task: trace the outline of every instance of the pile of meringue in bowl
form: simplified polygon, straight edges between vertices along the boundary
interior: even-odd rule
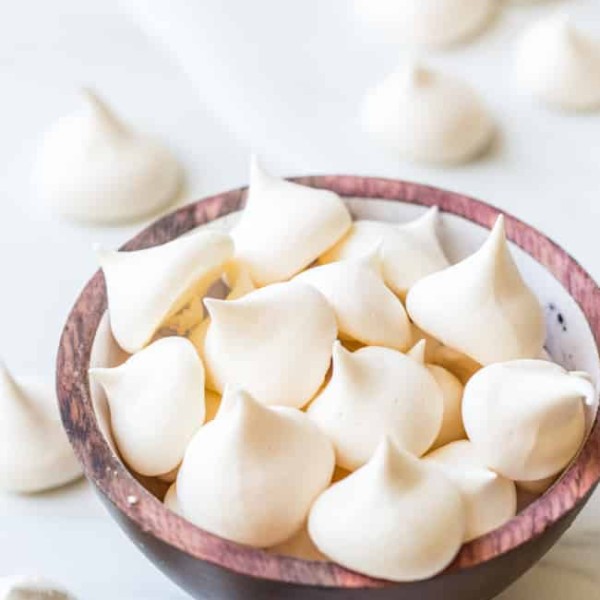
[[[347,204],[360,217],[360,200],[344,202],[332,191],[309,188],[270,176],[254,160],[247,203],[228,233],[231,219],[203,227],[164,245],[132,252],[98,251],[106,282],[109,310],[96,336],[112,334],[116,343],[110,352],[93,349],[90,373],[94,400],[106,437],[135,474],[169,483],[164,505],[204,530],[243,545],[310,560],[329,560],[366,575],[394,581],[414,581],[431,577],[449,566],[463,544],[502,526],[517,513],[520,498],[533,498],[547,489],[575,457],[588,432],[597,405],[593,377],[582,371],[569,371],[549,359],[553,341],[539,300],[525,282],[506,241],[502,216],[476,252],[451,263],[437,235],[438,210],[433,207],[406,224],[351,217]],[[546,272],[546,289],[560,285]],[[587,369],[597,378],[597,363]]]

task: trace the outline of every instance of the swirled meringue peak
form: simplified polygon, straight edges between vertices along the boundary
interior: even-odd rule
[[[335,311],[339,332],[341,336],[361,342],[366,345],[377,345],[406,350],[410,344],[412,337],[409,319],[402,303],[385,284],[382,277],[378,252],[359,258],[352,258],[309,269],[296,276],[295,280],[310,285],[323,294]]]
[[[600,42],[589,37],[573,25],[567,15],[560,13],[540,20],[525,32],[517,48],[516,59],[517,78],[522,87],[550,106],[570,110],[587,110],[600,107]]]
[[[324,379],[330,363],[332,346],[337,334],[335,314],[323,295],[308,284],[294,281],[266,286],[233,301],[205,298],[205,304],[211,320],[202,345],[205,364],[215,391],[222,392],[226,384],[236,385],[246,390],[258,401],[267,405],[303,406],[314,396]]]
[[[308,417],[299,410],[287,407],[267,407],[256,401],[244,391],[227,388],[217,417],[199,430],[188,447],[177,480],[177,495],[183,515],[198,526],[212,533],[236,542],[256,547],[270,547],[287,540],[302,527],[313,501],[330,483],[334,467],[334,452],[328,439]]]
[[[391,75],[367,92],[364,102],[362,117],[364,129],[374,140],[403,158],[414,162],[451,165],[468,162],[481,154],[490,144],[494,131],[494,125],[487,108],[476,91],[460,79],[416,65],[414,65]]]
[[[181,169],[171,152],[153,138],[138,133],[123,123],[94,92],[83,90],[87,110],[61,118],[45,135],[40,148],[35,176],[40,195],[45,202],[62,215],[75,220],[96,223],[113,223],[127,221],[149,215],[171,202],[179,190],[181,179]]]
[[[439,466],[443,471],[457,486],[461,492],[465,501],[467,524],[465,536],[465,541],[470,541],[501,526],[509,520],[516,514],[517,506],[516,488],[514,482],[500,475],[489,469],[482,464],[472,443],[466,440],[452,442],[424,456],[424,460]]]
[[[449,264],[441,247],[437,234],[438,208],[432,207],[420,217],[412,222],[395,224],[378,221],[356,220],[347,234],[335,245],[318,259],[321,264],[325,264],[346,259],[363,257],[380,244],[380,259],[385,283],[397,294],[404,297],[410,287],[423,277],[445,268]]]
[[[191,235],[181,237],[161,245],[142,250],[128,252],[97,249],[98,260],[105,275],[112,332],[119,345],[130,354],[142,349],[166,320],[188,304],[193,297],[202,296],[210,286],[221,274],[225,264],[233,256],[233,242],[227,234],[215,231],[200,231]]]
[[[592,404],[595,398],[595,391],[588,375],[580,372],[568,372],[559,365],[542,360],[517,360],[488,366],[476,373],[466,385],[463,400],[463,419],[465,428],[474,448],[486,466],[510,479],[528,481],[540,480],[556,474],[563,470],[578,452],[585,435],[585,403]]]
[[[112,432],[120,453],[129,466],[142,475],[157,476],[169,473],[180,464],[187,444],[204,421],[205,415],[204,388],[204,368],[193,345],[189,340],[179,337],[166,337],[154,342],[118,367],[90,369],[90,375],[104,388],[110,408]]]
[[[351,226],[351,217],[341,198],[331,191],[307,187],[271,176],[264,171],[254,156],[250,171],[250,183],[247,202],[240,221],[231,233],[235,243],[237,261],[248,270],[254,283],[259,286],[286,280],[301,271],[336,242]]]
[[[54,582],[44,578],[35,576],[12,576],[8,577],[0,577],[0,600],[75,600],[75,597],[70,594],[64,587]]]
[[[15,381],[4,364],[0,360],[0,489],[11,492],[30,493],[57,487],[77,478],[81,475],[81,469],[62,426],[53,387],[34,380]]]
[[[521,358],[530,358],[539,356],[545,340],[545,323],[542,308],[536,297],[523,280],[513,259],[505,237],[503,216],[499,216],[493,229],[484,243],[476,252],[462,261],[444,270],[428,276],[417,283],[408,293],[406,305],[410,317],[419,327],[446,345],[464,353],[482,365]]]
[[[367,464],[327,490],[316,500],[309,515],[308,528],[310,536],[320,551],[339,564],[367,575],[397,581],[411,581],[425,579],[443,570],[455,557],[463,541],[466,523],[465,508],[458,488],[439,470],[399,449],[387,438],[381,443]]]
[[[417,456],[426,452],[437,436],[442,423],[443,407],[442,393],[434,378],[423,364],[393,349],[371,346],[350,353],[337,341],[333,350],[333,373],[330,381],[309,406],[307,413],[331,439],[336,451],[336,461],[338,465],[349,470],[357,469],[369,460],[383,436],[387,435],[401,448]]]

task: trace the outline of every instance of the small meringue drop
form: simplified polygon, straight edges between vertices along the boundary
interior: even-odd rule
[[[463,398],[463,419],[465,428],[475,450],[484,464],[500,474],[513,480],[534,481],[555,475],[564,469],[577,453],[585,437],[585,404],[594,402],[595,395],[594,387],[587,375],[577,372],[568,372],[559,365],[542,360],[517,360],[487,366],[474,375],[466,385]]]
[[[177,495],[183,515],[196,525],[214,534],[239,543],[261,548],[273,546],[286,541],[301,528],[315,499],[330,483],[334,467],[334,453],[330,441],[307,416],[297,409],[279,406],[267,407],[256,401],[245,391],[227,388],[217,417],[198,431],[187,449],[177,480]]]
[[[63,117],[45,134],[40,148],[34,177],[42,200],[65,217],[84,222],[108,224],[123,222],[143,217],[157,211],[173,201],[180,187],[182,175],[180,166],[170,151],[155,139],[138,133],[123,123],[95,93],[84,89],[83,97],[87,105],[85,111]]]
[[[600,107],[600,41],[590,38],[570,21],[567,15],[561,13],[542,19],[525,31],[517,47],[516,58],[517,79],[522,87],[550,106],[566,110],[588,110]]]
[[[410,318],[422,329],[446,345],[467,355],[482,365],[521,358],[531,358],[539,356],[545,340],[545,322],[542,308],[538,300],[523,280],[513,259],[505,237],[503,216],[499,216],[493,229],[484,243],[475,253],[458,263],[422,279],[408,293],[406,305]]]
[[[253,281],[259,287],[272,283],[284,281],[303,270],[337,241],[351,226],[351,216],[340,197],[331,191],[307,187],[271,176],[264,171],[255,158],[251,162],[249,191],[245,209],[238,224],[231,232],[236,247],[236,261],[248,270]]]
[[[401,71],[395,72],[367,92],[363,105],[362,118],[364,131],[375,141],[407,160],[419,163],[454,165],[467,162],[474,159],[490,146],[495,127],[487,108],[476,91],[460,79],[419,66],[412,66]]]
[[[161,245],[142,250],[129,252],[98,249],[98,259],[105,276],[111,325],[114,336],[120,346],[131,354],[139,350],[149,342],[154,334],[169,317],[177,313],[195,297],[202,296],[210,286],[221,274],[225,264],[233,256],[233,242],[227,234],[214,231],[200,231],[191,235],[181,237]]]
[[[333,351],[333,372],[331,380],[313,401],[307,410],[308,415],[332,441],[336,451],[336,463],[345,469],[354,470],[366,463],[371,457],[382,437],[386,434],[401,448],[417,456],[421,455],[427,451],[437,436],[441,427],[443,411],[443,399],[441,390],[433,377],[426,367],[411,357],[392,349],[380,347],[366,347],[351,353],[336,341]]]
[[[396,447],[389,439],[384,439],[368,463],[321,494],[311,509],[308,522],[309,534],[318,549],[331,559],[348,568],[370,576],[396,581],[415,581],[431,577],[448,566],[458,552],[463,541],[466,524],[465,508],[459,489],[442,472]]]
[[[327,557],[319,551],[309,536],[306,524],[289,539],[275,546],[268,549],[269,553],[291,557],[311,561],[328,561]]]
[[[426,455],[423,460],[439,466],[449,479],[453,481],[459,489],[465,501],[467,520],[465,543],[487,533],[501,526],[516,515],[517,507],[517,497],[515,483],[485,467],[479,459],[476,451],[469,440],[462,440],[453,442],[435,450]]]
[[[323,382],[330,364],[332,346],[337,334],[335,314],[323,295],[312,287],[303,283],[294,281],[266,286],[233,301],[205,298],[205,304],[210,316],[210,323],[201,346],[207,371],[216,391],[222,392],[226,384],[236,385],[246,390],[258,401],[267,405],[278,404],[300,408],[312,398]]]
[[[126,463],[139,474],[150,476],[156,476],[168,473],[180,464],[187,445],[204,421],[205,415],[204,392],[204,368],[192,343],[184,337],[166,337],[153,343],[127,360],[123,365],[113,368],[100,368],[90,369],[90,376],[104,388],[110,408],[112,432],[118,448]]]
[[[25,380],[17,382],[11,375],[5,365],[0,360],[0,489],[10,492],[25,493],[37,492],[63,485],[81,476],[81,469],[63,428],[53,387],[34,380]]]
[[[75,597],[62,586],[50,580],[36,576],[12,576],[8,577],[0,577],[0,600],[75,600]]]

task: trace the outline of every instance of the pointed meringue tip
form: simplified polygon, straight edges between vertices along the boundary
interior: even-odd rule
[[[472,469],[467,469],[463,472],[463,476],[469,481],[473,484],[483,487],[497,480],[499,475],[490,469],[478,468]]]
[[[596,403],[597,394],[596,387],[592,378],[587,372],[581,371],[572,371],[568,374],[577,379],[579,384],[578,386],[578,391],[582,394],[584,403],[586,406],[593,407]]]
[[[488,236],[482,247],[488,247],[497,250],[506,244],[505,219],[503,214],[499,214],[493,226],[488,234]]]
[[[250,158],[250,188],[257,185],[260,185],[266,182],[270,177],[268,173],[265,170],[262,163],[257,154],[253,153]]]
[[[382,274],[383,266],[383,262],[382,258],[383,254],[383,240],[380,238],[372,245],[370,249],[365,252],[358,260],[367,266]]]
[[[439,214],[439,207],[436,205],[429,207],[427,211],[417,218],[413,223],[421,223],[429,225],[435,225],[437,221]]]
[[[219,418],[227,414],[232,414],[235,410],[243,419],[257,411],[262,409],[262,405],[253,398],[253,396],[244,389],[236,385],[226,384],[216,418]]]
[[[389,435],[384,435],[369,462],[375,465],[383,473],[395,480],[400,479],[407,482],[421,470],[421,465],[418,459],[408,452],[402,449],[393,441]]]
[[[116,134],[121,134],[125,132],[125,127],[109,106],[99,95],[96,91],[89,87],[83,87],[81,93],[86,103],[100,123],[105,126],[106,131]]]
[[[409,356],[417,362],[421,364],[425,364],[426,339],[421,339],[408,351],[407,355]]]
[[[218,321],[220,317],[228,313],[229,310],[236,305],[234,300],[226,300],[210,297],[206,297],[203,299],[203,303],[210,317],[213,321]]]

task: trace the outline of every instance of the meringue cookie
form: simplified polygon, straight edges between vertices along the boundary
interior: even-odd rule
[[[238,300],[228,301],[206,298],[205,303],[211,319],[203,345],[205,366],[217,391],[221,392],[227,383],[245,388],[257,401],[267,405],[275,404],[300,407],[311,399],[322,384],[330,363],[332,345],[337,333],[334,313],[322,294],[306,284],[295,281],[268,286],[250,293]]]
[[[123,365],[113,368],[90,368],[90,376],[104,388],[110,408],[113,435],[122,456],[129,466],[141,475],[154,476],[168,473],[180,464],[187,445],[204,421],[205,415],[204,392],[204,369],[195,349],[189,340],[179,337],[166,337],[153,343],[127,360]]]
[[[96,223],[114,223],[127,221],[149,215],[173,201],[179,189],[181,181],[181,168],[170,151],[151,137],[137,133],[123,123],[97,95],[88,90],[83,90],[87,108],[84,112],[63,117],[45,134],[40,148],[35,178],[43,201],[64,216],[75,220]]]
[[[352,471],[369,461],[383,435],[387,435],[401,448],[417,456],[426,452],[438,435],[442,423],[443,405],[442,393],[434,378],[423,364],[395,350],[379,347],[366,347],[353,353],[349,352],[337,341],[333,350],[333,372],[331,380],[306,410],[308,415],[332,441],[336,451],[336,464]]]
[[[65,588],[51,581],[44,578],[31,576],[16,576],[12,577],[0,577],[0,600],[76,600]]]
[[[307,187],[270,176],[262,168],[254,157],[251,164],[249,192],[246,207],[237,226],[231,232],[236,247],[236,261],[248,270],[254,283],[259,286],[286,280],[301,271],[336,242],[351,226],[351,217],[341,198],[331,191]]]
[[[545,340],[545,324],[542,307],[533,293],[524,282],[512,257],[505,238],[503,217],[499,216],[493,229],[484,243],[475,253],[462,261],[442,271],[428,276],[417,283],[409,292],[406,304],[409,315],[418,326],[439,340],[445,345],[464,353],[483,365],[515,359],[537,357],[541,351]]]
[[[394,224],[377,221],[359,220],[354,222],[349,232],[334,246],[319,258],[321,265],[350,258],[357,258],[367,255],[376,245],[381,244],[380,255],[384,280],[387,285],[397,294],[404,297],[411,286],[425,276],[445,268],[449,264],[442,249],[436,232],[438,219],[438,208],[434,206],[417,219],[407,223]]]
[[[0,489],[11,492],[30,493],[57,487],[77,478],[81,475],[81,470],[62,425],[57,402],[53,388],[31,380],[16,382],[0,360]]]
[[[490,144],[494,131],[494,125],[487,108],[476,91],[460,79],[417,66],[412,66],[407,69],[392,74],[368,91],[364,101],[362,118],[365,131],[377,142],[410,161],[437,164],[458,164],[472,160],[482,153]]]
[[[546,478],[530,481],[516,481],[515,483],[518,489],[533,495],[538,496],[542,494],[548,490],[554,483],[557,479],[557,475],[553,475]]]
[[[496,9],[495,0],[478,0],[474,2],[469,0],[355,0],[355,6],[358,14],[370,24],[379,28],[401,42],[421,46],[447,46],[464,40],[480,32],[489,22]]]
[[[533,481],[549,477],[563,470],[578,452],[585,435],[585,403],[593,404],[596,393],[588,375],[578,372],[568,372],[558,365],[542,360],[518,360],[488,366],[476,373],[466,385],[463,400],[463,419],[465,428],[474,448],[486,466],[513,480]]]
[[[568,110],[589,110],[600,106],[600,42],[588,37],[571,23],[566,15],[559,14],[542,19],[525,32],[518,46],[516,56],[516,65],[517,77],[522,87],[528,90],[541,100],[551,106]]]
[[[232,541],[256,547],[270,547],[285,541],[301,528],[313,501],[330,483],[334,467],[334,452],[328,439],[301,411],[287,407],[265,407],[243,391],[228,388],[223,397],[223,402],[216,419],[200,429],[188,447],[177,480],[177,495],[184,516],[201,528]]]
[[[289,539],[282,543],[268,549],[269,553],[312,561],[328,561],[327,557],[319,551],[311,539],[305,524],[300,530]]]
[[[111,324],[114,337],[122,348],[131,353],[138,351],[148,343],[153,335],[170,316],[176,314],[195,296],[202,296],[210,286],[220,275],[225,264],[233,255],[232,239],[226,234],[214,231],[200,231],[191,235],[181,237],[159,246],[132,252],[98,250],[98,258],[105,275]]]
[[[326,490],[315,502],[310,512],[308,523],[309,534],[319,550],[333,560],[348,568],[370,576],[396,581],[411,581],[425,579],[443,570],[453,559],[459,550],[464,537],[466,519],[463,501],[457,487],[437,469],[411,456],[387,439],[378,446],[374,455],[366,465]]]
[[[168,489],[164,498],[163,502],[166,508],[179,515],[182,516],[181,508],[179,502],[177,494],[177,484],[173,483]]]
[[[461,492],[465,501],[467,520],[465,539],[466,543],[501,526],[516,515],[517,505],[516,488],[514,482],[497,474],[483,465],[480,461],[474,446],[467,439],[450,443],[428,454],[423,460],[438,465],[450,480],[454,482]]]
[[[295,277],[295,281],[310,285],[323,294],[335,312],[339,332],[341,336],[348,337],[368,345],[378,345],[404,350],[410,346],[411,334],[410,324],[403,305],[390,289],[384,284],[377,255],[372,254],[359,258],[353,258],[309,269]]]

